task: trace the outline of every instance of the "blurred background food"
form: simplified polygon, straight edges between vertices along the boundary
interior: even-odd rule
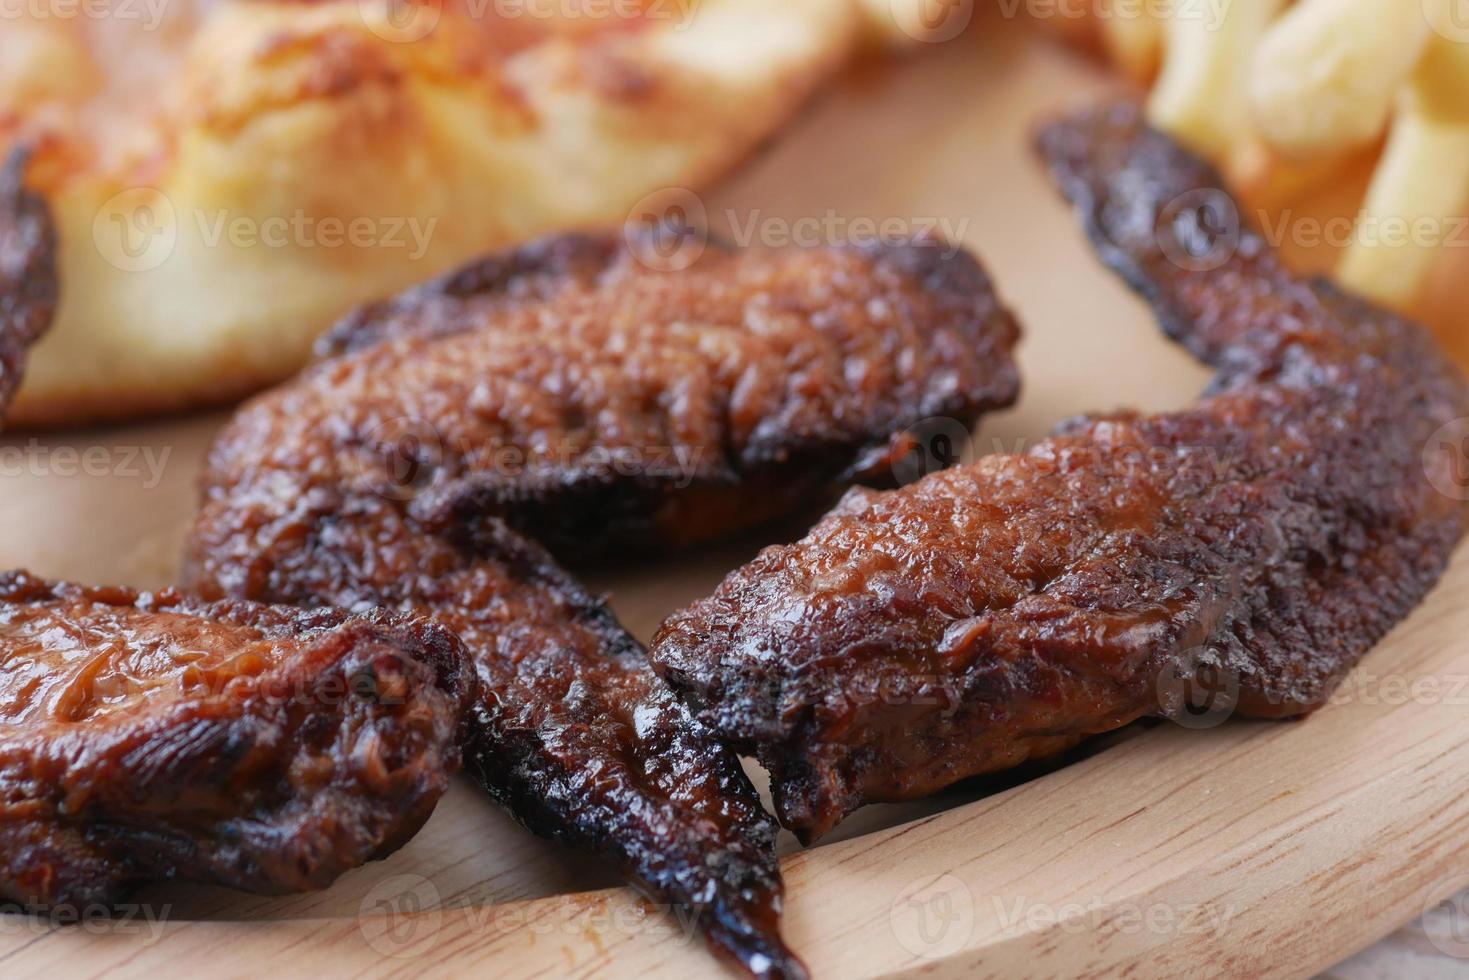
[[[573,0],[95,0],[100,16],[55,16],[70,0],[32,0],[0,29],[0,154],[23,143],[37,148],[28,179],[51,203],[61,230],[62,311],[54,331],[37,349],[10,421],[18,428],[112,422],[230,402],[294,373],[322,329],[351,308],[431,277],[475,255],[556,230],[642,220],[699,207],[704,190],[779,133],[808,99],[860,55],[885,49],[909,55],[1007,20],[1031,20],[1114,64],[1118,77],[1146,90],[1152,120],[1217,161],[1241,190],[1254,219],[1297,267],[1335,274],[1349,286],[1426,322],[1469,365],[1469,218],[1469,15],[1462,0]]]
[[[1469,7],[1458,0],[1062,0],[1034,12],[1039,23],[1099,53],[1136,84],[1147,87],[1150,118],[1220,164],[1258,213],[1251,216],[1299,267],[1330,273],[1350,288],[1429,323],[1462,362],[1469,363],[1469,283]]]
[[[563,228],[624,222],[647,194],[667,187],[700,190],[767,140],[826,78],[866,42],[911,41],[884,0],[329,0],[317,3],[172,0],[99,6],[95,16],[78,16],[65,0],[19,5],[0,30],[0,153],[24,143],[37,149],[27,178],[53,206],[61,236],[62,308],[53,331],[36,349],[10,421],[20,427],[111,421],[226,402],[290,375],[301,365],[315,336],[341,314],[486,251]]]

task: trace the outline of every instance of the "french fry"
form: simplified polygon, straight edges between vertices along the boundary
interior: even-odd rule
[[[1250,78],[1250,100],[1257,129],[1273,150],[1305,160],[1343,152],[1378,139],[1386,126],[1396,98],[1422,56],[1431,31],[1421,3],[1416,0],[1304,0],[1284,14],[1262,39]]]
[[[1102,44],[1109,58],[1125,73],[1136,82],[1145,83],[1157,73],[1163,55],[1165,25],[1158,15],[1159,0],[1110,0],[1100,26]]]
[[[1351,186],[1332,207],[1332,222],[1347,218],[1369,173],[1372,179],[1346,251],[1316,249],[1307,260],[1324,269],[1334,263],[1342,283],[1383,303],[1412,313],[1447,267],[1445,254],[1469,207],[1469,31],[1462,22],[1463,0],[1095,0],[1110,6],[1093,8],[1083,23],[1117,69],[1144,84],[1159,57],[1162,63],[1147,106],[1152,122],[1216,162],[1254,207],[1272,213],[1320,205],[1322,188],[1346,180]],[[1460,316],[1456,313],[1438,326],[1458,336]],[[1384,131],[1389,136],[1380,157],[1377,148]],[[1458,299],[1437,306],[1458,310]],[[1461,345],[1469,364],[1469,339]]]
[[[1176,0],[1166,24],[1163,67],[1148,104],[1148,114],[1153,123],[1205,155],[1219,161],[1228,161],[1241,150],[1251,131],[1248,101],[1248,78],[1253,55],[1275,15],[1281,10],[1286,0],[1220,0],[1216,3]]]
[[[1450,39],[1447,32],[1432,38],[1401,102],[1384,155],[1371,185],[1358,232],[1339,269],[1339,278],[1349,287],[1391,306],[1406,307],[1416,298],[1439,257],[1452,218],[1463,213],[1469,202],[1469,44]]]

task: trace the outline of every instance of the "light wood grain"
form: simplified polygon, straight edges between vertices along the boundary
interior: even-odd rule
[[[787,839],[788,936],[821,978],[912,973],[987,976],[1306,976],[1347,958],[1467,884],[1463,842],[1469,830],[1469,685],[1448,696],[1469,671],[1469,552],[1425,605],[1369,658],[1347,697],[1302,724],[1229,723],[1203,732],[1162,725],[1113,737],[1069,765],[995,793],[995,783],[960,787],[929,802],[864,810],[819,847],[802,853]],[[778,145],[706,201],[712,222],[768,227],[802,216],[948,218],[983,257],[1028,329],[1022,356],[1027,388],[1020,407],[986,424],[978,448],[1012,450],[1072,413],[1125,404],[1160,410],[1189,400],[1206,374],[1162,340],[1143,308],[1100,268],[1029,158],[1026,134],[1038,111],[1097,94],[1103,82],[1067,56],[1000,22],[899,68],[870,72],[826,98]],[[55,929],[0,918],[0,976],[143,976],[183,968],[213,976],[466,975],[706,975],[720,972],[685,928],[641,906],[602,865],[529,837],[465,783],[452,791],[423,833],[402,851],[316,895],[267,899],[202,888],[153,888],[138,899],[165,922]],[[0,566],[25,566],[48,575],[158,587],[172,578],[203,452],[220,419],[206,419],[31,443],[24,435],[1,439]],[[646,638],[665,614],[710,589],[725,572],[789,529],[689,557],[595,577],[633,630]],[[110,475],[58,474],[56,449],[105,446]],[[159,480],[119,472],[128,451],[169,452]],[[1442,680],[1440,696],[1398,699],[1381,678]],[[11,469],[17,451],[40,462]]]

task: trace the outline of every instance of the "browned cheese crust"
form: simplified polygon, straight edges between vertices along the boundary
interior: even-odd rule
[[[660,273],[638,260],[657,240],[632,234],[552,239],[489,259],[350,318],[324,341],[325,359],[294,384],[256,400],[223,433],[212,454],[201,513],[189,545],[188,582],[206,594],[354,608],[382,605],[428,613],[463,636],[475,659],[482,689],[468,750],[472,770],[533,831],[611,855],[634,881],[657,898],[694,910],[715,948],[757,974],[794,977],[803,971],[777,936],[780,885],[774,827],[732,753],[708,736],[649,669],[644,652],[604,607],[513,526],[575,556],[672,547],[725,534],[790,510],[844,475],[889,470],[889,456],[906,448],[904,429],[931,414],[968,417],[1015,397],[1014,328],[973,259],[932,242],[891,248],[731,252],[711,245],[690,268]]]
[[[58,301],[58,284],[56,264],[56,236],[49,209],[42,199],[26,190],[23,181],[27,156],[17,149],[0,172],[0,423],[21,379],[27,349],[40,338],[52,322]]]
[[[1039,152],[1086,224],[1103,259],[1154,305],[1168,333],[1219,372],[1205,396],[1187,411],[1150,417],[1128,414],[1075,420],[1024,454],[992,456],[891,493],[856,491],[794,546],[771,548],[662,628],[652,653],[656,666],[695,705],[699,718],[736,746],[755,751],[772,772],[780,819],[810,840],[864,802],[914,798],[966,777],[1051,753],[1140,717],[1181,711],[1184,682],[1199,683],[1249,717],[1292,717],[1320,707],[1347,671],[1433,587],[1466,526],[1464,502],[1436,489],[1435,432],[1469,413],[1466,383],[1420,328],[1282,267],[1260,235],[1228,226],[1237,211],[1215,172],[1145,124],[1134,105],[1117,105],[1084,113],[1043,130]]]
[[[424,824],[459,765],[458,730],[473,689],[462,648],[449,632],[409,617],[267,607],[236,600],[206,603],[172,592],[148,593],[48,583],[21,573],[0,576],[0,900],[42,910],[115,903],[137,882],[182,878],[270,894],[324,888],[343,873],[398,849]]]
[[[45,2],[23,0],[6,12],[0,52],[0,160],[14,144],[36,145],[31,186],[51,203],[63,241],[60,268],[65,300],[47,339],[35,347],[9,416],[16,426],[49,427],[120,421],[230,402],[294,375],[307,360],[313,340],[344,312],[482,254],[559,229],[598,226],[646,209],[646,197],[669,187],[701,192],[771,139],[854,54],[865,16],[856,0],[619,0],[614,4],[486,2],[482,0],[170,0],[143,17],[62,16]]]

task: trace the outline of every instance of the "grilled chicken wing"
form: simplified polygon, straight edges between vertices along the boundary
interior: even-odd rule
[[[803,970],[778,937],[779,877],[772,821],[731,753],[697,724],[650,669],[641,646],[524,531],[573,556],[665,548],[722,535],[787,511],[847,472],[879,471],[904,444],[903,429],[933,413],[966,417],[1015,397],[1014,327],[972,259],[933,243],[894,248],[730,252],[716,246],[682,272],[659,272],[638,263],[635,237],[558,238],[480,263],[349,319],[324,342],[327,358],[297,381],[243,409],[213,450],[201,513],[190,541],[187,580],[200,591],[306,605],[383,606],[428,613],[464,637],[482,685],[466,753],[481,782],[531,830],[611,855],[645,892],[695,912],[715,948],[759,975],[795,976]]]
[[[1135,106],[1119,105],[1084,113],[1043,130],[1038,146],[1054,177],[1084,219],[1103,259],[1152,302],[1169,334],[1219,371],[1203,399],[1184,411],[1152,417],[1124,414],[1075,420],[1024,454],[992,456],[889,493],[855,490],[802,541],[767,551],[661,628],[652,655],[656,666],[695,706],[698,717],[735,746],[756,752],[772,773],[780,818],[809,841],[865,802],[916,798],[962,778],[1051,753],[1144,716],[1179,711],[1183,684],[1198,681],[1251,717],[1293,717],[1321,705],[1345,673],[1432,588],[1466,526],[1465,494],[1440,493],[1452,459],[1431,444],[1440,428],[1469,414],[1469,388],[1423,330],[1318,281],[1287,273],[1260,235],[1237,223],[1238,213],[1215,172],[1145,124]]]
[[[114,903],[131,884],[152,879],[189,879],[267,893],[323,888],[344,872],[395,851],[424,824],[459,764],[458,729],[473,688],[459,641],[443,629],[406,617],[266,607],[235,600],[207,604],[170,592],[147,594],[49,583],[16,572],[0,577],[0,900],[35,908]]]
[[[26,155],[16,150],[0,172],[0,419],[19,385],[26,351],[50,325],[58,302],[59,291],[56,266],[56,234],[46,202],[22,186]]]
[[[909,449],[909,427],[933,415],[968,420],[1014,401],[1018,377],[1009,353],[1018,333],[972,257],[937,241],[893,247],[731,251],[713,242],[690,267],[672,272],[648,267],[651,231],[559,237],[489,258],[344,320],[323,343],[324,353],[355,353],[328,361],[235,422],[219,456],[223,482],[241,484],[240,469],[263,459],[274,472],[293,458],[335,471],[343,493],[384,492],[407,498],[407,513],[434,532],[488,515],[500,515],[563,558],[579,559],[657,550],[723,536],[788,513],[840,479],[891,477],[892,459]]]
[[[268,564],[269,585],[239,588],[291,603],[361,608],[384,606],[424,612],[459,635],[472,652],[481,694],[467,718],[466,766],[488,791],[534,833],[609,855],[650,897],[686,908],[718,949],[759,975],[800,976],[799,964],[778,940],[780,880],[774,845],[776,830],[735,757],[702,730],[646,665],[645,652],[599,601],[586,593],[545,551],[495,518],[441,537],[421,530],[389,501],[364,499],[331,513],[296,517],[245,543],[239,566],[218,550],[211,552],[210,572],[227,575],[235,567]],[[194,578],[196,586],[218,594],[218,582]]]

